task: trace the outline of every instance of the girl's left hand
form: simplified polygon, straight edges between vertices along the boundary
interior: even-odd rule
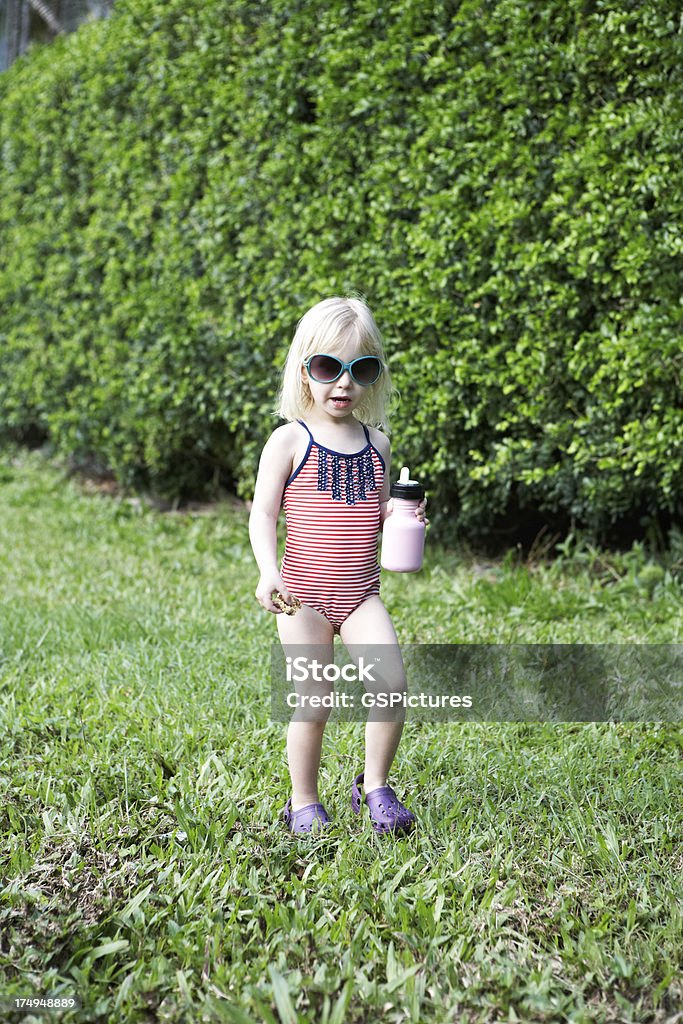
[[[429,521],[426,517],[426,507],[427,501],[425,497],[419,504],[416,509],[415,514],[417,518],[427,526],[429,525]]]
[[[426,506],[427,502],[425,497],[416,507],[415,514],[419,521],[424,522],[427,527],[430,521],[426,517]],[[382,517],[382,523],[393,513],[393,499],[390,498],[386,506],[386,512]]]

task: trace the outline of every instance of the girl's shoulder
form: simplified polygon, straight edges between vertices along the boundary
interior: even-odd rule
[[[300,460],[300,453],[302,442],[302,434],[306,433],[300,423],[290,422],[274,429],[263,446],[259,468],[259,473],[269,480],[272,485],[278,486],[292,475],[295,460]]]
[[[275,428],[269,436],[267,443],[276,446],[286,445],[294,441],[300,436],[300,432],[304,429],[298,421],[289,421]]]
[[[285,461],[290,465],[308,436],[303,426],[295,421],[290,421],[276,428],[271,434],[266,442],[263,451],[267,458]]]
[[[378,428],[366,425],[369,435],[370,443],[376,448],[386,461],[391,449],[391,443],[388,437]]]

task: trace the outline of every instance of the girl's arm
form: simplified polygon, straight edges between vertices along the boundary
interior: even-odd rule
[[[265,445],[261,455],[249,521],[249,532],[252,549],[260,572],[260,577],[255,596],[263,608],[278,615],[282,612],[272,602],[271,595],[274,590],[279,591],[287,603],[293,603],[293,597],[288,591],[280,575],[277,557],[277,523],[285,484],[292,471],[292,460],[293,452],[290,425],[286,425],[275,430]]]
[[[391,513],[390,498],[391,445],[389,439],[386,435],[376,428],[373,428],[372,435],[372,442],[382,457],[385,467],[383,485],[379,495],[380,507],[380,527],[383,523]]]

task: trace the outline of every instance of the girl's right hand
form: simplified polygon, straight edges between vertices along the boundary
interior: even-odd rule
[[[264,609],[275,614],[284,614],[281,610],[273,604],[272,595],[274,591],[278,592],[287,604],[293,605],[295,600],[287,588],[279,574],[275,573],[261,576],[255,592],[256,599]]]

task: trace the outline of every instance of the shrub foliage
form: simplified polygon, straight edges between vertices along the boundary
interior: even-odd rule
[[[683,476],[682,350],[683,54],[680,8],[673,0],[618,3],[595,0],[360,1],[121,0],[111,17],[28,54],[0,78],[3,173],[0,182],[0,430],[7,439],[50,438],[60,452],[98,458],[127,482],[170,494],[196,493],[220,481],[249,496],[259,449],[274,423],[271,409],[280,367],[299,316],[323,296],[357,291],[367,298],[385,335],[400,398],[393,417],[395,458],[426,480],[432,519],[444,532],[481,536],[503,518],[540,513],[556,524],[574,522],[600,535],[625,517],[682,514]]]

